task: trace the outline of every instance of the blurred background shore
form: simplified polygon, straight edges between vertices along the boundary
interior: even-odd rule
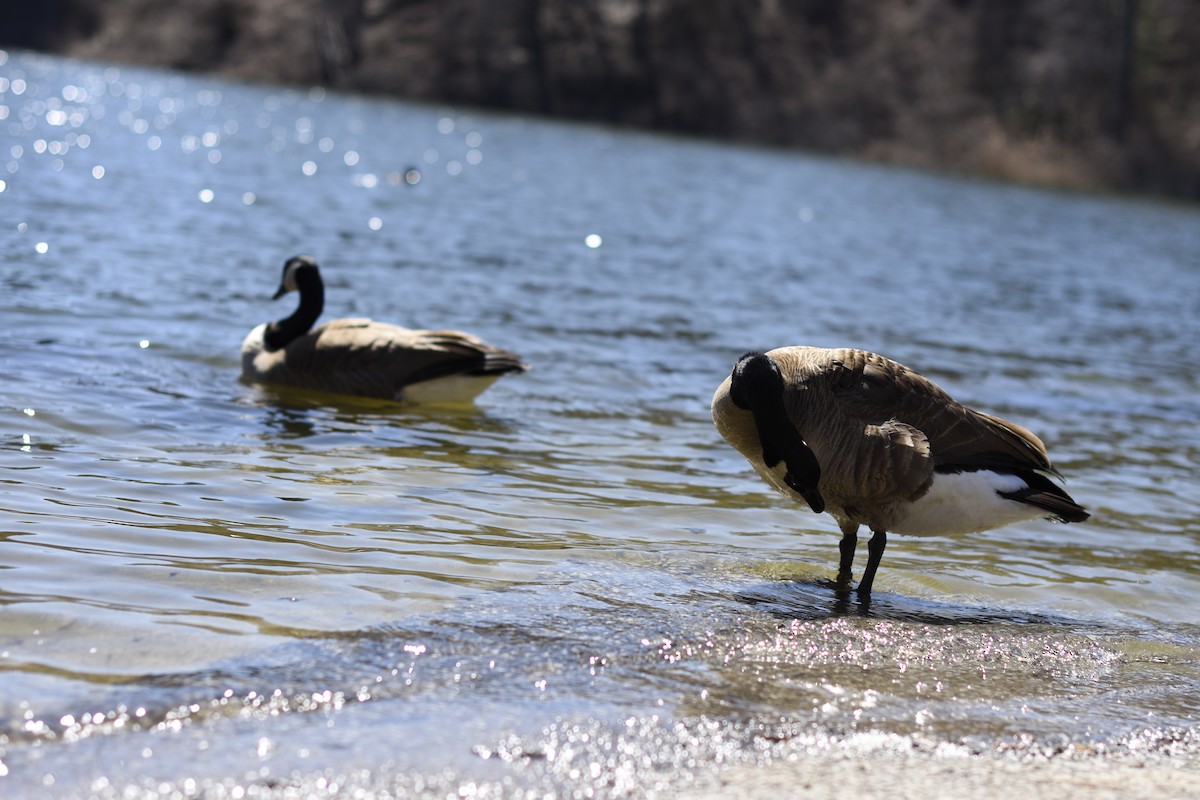
[[[48,0],[34,4],[11,4],[0,32],[0,44],[90,59],[167,67],[257,81],[304,85],[609,123],[799,149],[1066,188],[1137,193],[1200,200],[1200,4],[1192,0],[1025,0],[1001,3],[978,0],[758,0],[222,0],[164,3],[157,0]]]

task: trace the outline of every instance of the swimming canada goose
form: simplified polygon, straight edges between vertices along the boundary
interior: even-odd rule
[[[298,310],[285,319],[258,325],[246,336],[241,349],[243,376],[247,379],[317,390],[414,402],[462,403],[470,401],[502,375],[523,372],[528,368],[515,353],[499,349],[470,334],[451,330],[412,330],[363,318],[337,319],[310,330],[323,310],[324,288],[316,260],[301,254],[286,261],[275,300],[292,291],[300,291]]]
[[[872,532],[867,565],[857,590],[860,597],[868,597],[890,532],[903,535],[937,535],[978,532],[1040,517],[1066,522],[1084,522],[1090,515],[1047,476],[1057,476],[1041,440],[1025,428],[960,404],[927,378],[883,356],[859,350],[797,346],[744,354],[714,394],[711,408],[715,427],[770,485],[818,513],[829,511],[842,531],[837,587],[840,594],[849,591],[858,527],[865,524]]]

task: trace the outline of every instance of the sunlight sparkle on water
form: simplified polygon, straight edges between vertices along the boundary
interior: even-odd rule
[[[1113,493],[1112,507],[1165,502],[1106,476],[1113,429],[1139,458],[1120,478],[1187,486],[1187,377],[1176,380],[1119,331],[1148,329],[1173,352],[1187,352],[1190,319],[1174,296],[1195,282],[1169,259],[1195,251],[1176,214],[1038,195],[798,157],[490,117],[486,170],[478,124],[450,109],[226,83],[134,68],[74,68],[46,80],[30,69],[22,97],[6,94],[8,144],[0,144],[0,203],[16,204],[0,228],[12,241],[10,371],[38,379],[38,393],[12,396],[6,440],[24,462],[4,476],[17,538],[47,546],[3,548],[4,592],[36,602],[50,574],[97,576],[55,593],[53,618],[90,624],[32,628],[39,616],[13,617],[0,660],[13,677],[10,719],[0,736],[0,782],[25,781],[14,796],[82,796],[123,797],[317,795],[345,782],[345,745],[363,770],[346,795],[424,786],[429,796],[663,794],[718,764],[750,765],[821,753],[840,759],[939,747],[1007,748],[1011,731],[1116,749],[1121,731],[1159,713],[1194,727],[1194,631],[1178,601],[1190,577],[1155,554],[1185,547],[1162,533],[1193,518],[1191,497],[1165,498],[1173,510],[1070,530],[1087,548],[1044,540],[1039,526],[957,541],[958,561],[920,538],[898,542],[889,581],[869,614],[845,613],[815,576],[831,571],[828,530],[795,532],[795,510],[774,507],[735,451],[715,445],[705,397],[727,369],[711,352],[774,342],[780,319],[813,284],[790,280],[800,272],[878,307],[865,338],[886,339],[909,324],[905,309],[950,294],[936,345],[908,343],[912,356],[958,376],[978,361],[997,362],[981,394],[1015,407],[1062,391],[1032,422],[1066,441],[1081,495]],[[503,385],[467,416],[294,403],[237,382],[237,340],[276,309],[265,300],[295,227],[318,253],[352,245],[358,264],[330,267],[331,312],[353,316],[376,304],[404,305],[410,289],[392,280],[392,249],[411,239],[436,321],[445,312],[550,364],[577,396],[556,398],[545,373]],[[1054,336],[1112,394],[1099,415],[1083,389],[1016,353]],[[211,271],[194,291],[172,271],[148,281],[145,254],[164,248],[211,250]],[[921,265],[878,288],[896,232],[930,226]],[[1141,292],[1123,270],[1133,254],[1180,285],[1178,293]],[[997,289],[1015,280],[1046,294],[1036,337],[1021,328],[1030,308]],[[863,335],[858,325],[820,308],[782,327]],[[779,174],[738,193],[674,191],[729,175]],[[687,279],[626,284],[644,265],[671,264],[687,253]],[[651,502],[655,510],[628,536],[612,535],[612,522]],[[1026,239],[1064,271],[1021,268]],[[62,286],[121,287],[86,294],[96,311],[82,314]],[[1148,415],[1127,372],[1162,389]],[[279,508],[299,487],[314,500],[296,520]],[[629,358],[642,357],[645,381],[612,380]],[[146,581],[137,605],[122,596],[123,577]],[[1127,688],[1128,710],[1088,706]],[[1152,537],[1123,552],[1126,525]],[[708,302],[728,284],[747,287],[725,304]],[[717,222],[698,248],[689,245],[703,222]],[[132,338],[140,326],[173,346]],[[1010,557],[1036,541],[1036,558]],[[1016,340],[992,346],[997,329]]]

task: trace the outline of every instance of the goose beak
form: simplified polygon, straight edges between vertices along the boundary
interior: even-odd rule
[[[277,290],[273,296],[271,300],[277,300],[284,296],[288,291],[285,285],[281,285]]]
[[[788,472],[784,479],[786,484],[795,491],[802,496],[814,513],[821,514],[825,509],[825,502],[818,489],[814,486],[805,486]]]

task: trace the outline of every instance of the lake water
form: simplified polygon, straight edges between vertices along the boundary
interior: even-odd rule
[[[5,797],[253,796],[344,792],[473,796],[670,796],[731,766],[826,755],[921,749],[950,757],[1164,759],[1200,754],[1200,350],[1200,214],[1195,208],[1031,189],[800,155],[504,116],[8,53],[0,61],[0,787]],[[962,400],[1037,431],[1092,520],[1079,526],[1035,522],[957,539],[891,539],[870,606],[837,601],[824,583],[837,570],[837,526],[773,494],[711,426],[709,398],[742,351],[792,344],[865,347],[920,369]],[[522,354],[534,371],[500,381],[470,409],[421,409],[272,390],[239,382],[239,343],[251,326],[289,313],[294,299],[270,302],[284,259],[302,251],[318,256],[327,282],[326,317],[365,316],[412,326],[462,328]]]

